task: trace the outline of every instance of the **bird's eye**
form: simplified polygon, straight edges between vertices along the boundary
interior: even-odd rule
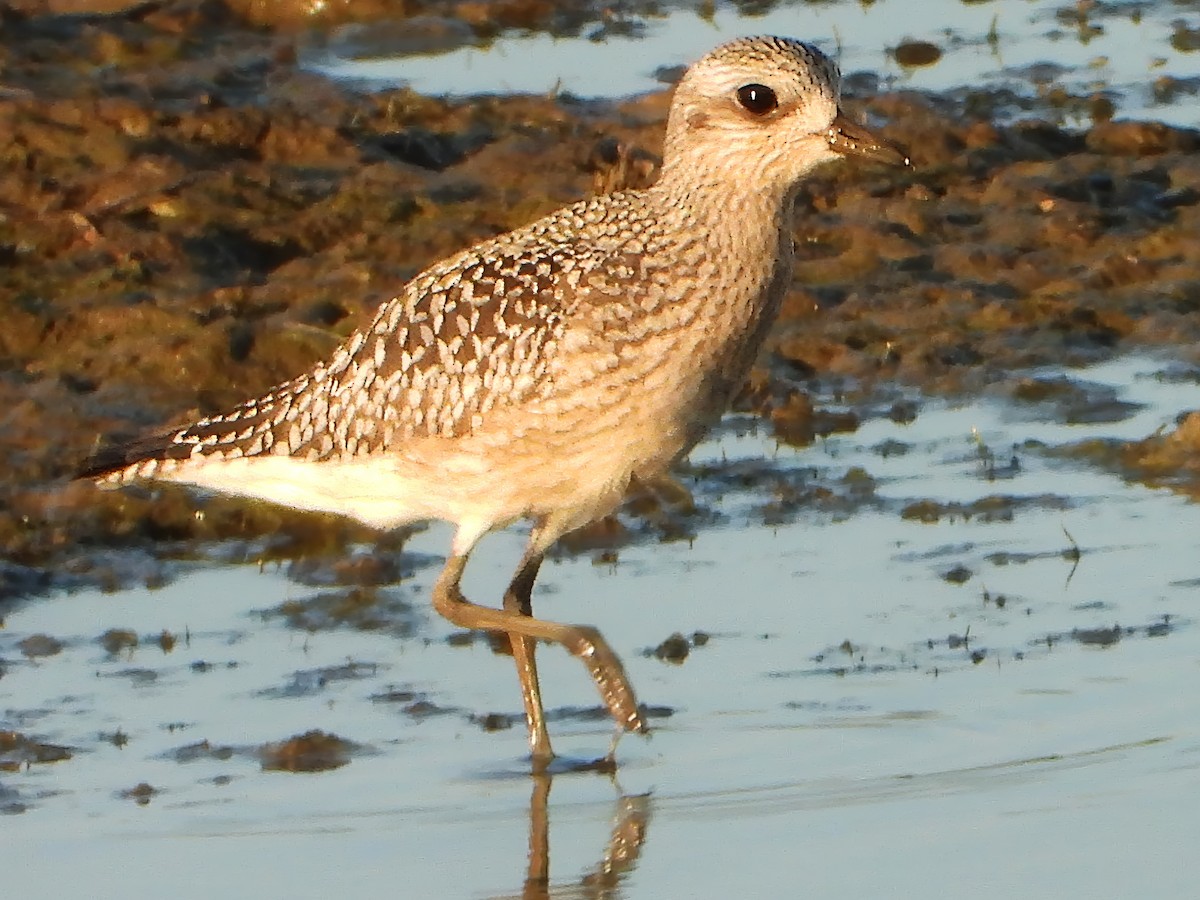
[[[737,89],[737,98],[742,107],[756,116],[764,116],[775,110],[778,106],[778,99],[776,93],[770,88],[760,84],[749,84]]]

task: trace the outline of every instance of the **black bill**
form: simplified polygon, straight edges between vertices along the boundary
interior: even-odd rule
[[[874,134],[864,126],[854,122],[840,111],[828,131],[828,140],[831,148],[847,156],[853,156],[891,165],[911,166],[911,161],[906,152],[899,146]]]

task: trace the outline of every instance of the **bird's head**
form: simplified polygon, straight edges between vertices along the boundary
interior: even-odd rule
[[[908,158],[899,148],[847,118],[840,109],[840,76],[836,63],[812,45],[791,39],[765,36],[739,39],[719,46],[690,67],[677,86],[669,116],[664,148],[664,178],[696,183],[729,184],[731,179],[768,192],[777,187],[787,192],[818,164],[845,156],[892,164],[908,164]]]

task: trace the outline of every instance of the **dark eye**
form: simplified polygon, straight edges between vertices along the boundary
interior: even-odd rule
[[[738,100],[742,107],[754,115],[763,116],[775,110],[778,106],[778,98],[773,90],[761,84],[749,84],[738,89],[737,94]]]

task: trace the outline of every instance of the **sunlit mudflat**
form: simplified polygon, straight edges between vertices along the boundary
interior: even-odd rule
[[[11,751],[0,774],[6,889],[13,896],[87,896],[200,895],[523,896],[531,858],[548,862],[552,896],[901,896],[1188,896],[1200,775],[1200,629],[1200,505],[1165,490],[1152,490],[1055,450],[1092,436],[1140,440],[1200,403],[1196,378],[1164,377],[1164,361],[1130,358],[1083,371],[1049,373],[1110,398],[1108,415],[1071,415],[997,394],[960,405],[912,396],[919,414],[910,425],[870,416],[857,431],[794,451],[730,418],[721,436],[697,449],[683,478],[707,512],[693,540],[622,546],[614,564],[583,554],[547,565],[534,602],[540,616],[598,624],[621,655],[643,702],[657,710],[652,738],[620,741],[618,775],[558,774],[549,785],[530,780],[513,665],[480,641],[458,641],[426,602],[449,532],[433,527],[405,545],[406,578],[384,589],[386,614],[375,630],[290,627],[277,608],[320,592],[268,567],[202,568],[159,589],[31,597],[8,616],[0,636],[0,726],[70,754],[53,763]],[[556,747],[574,760],[603,755],[612,735],[581,665],[554,647],[541,660]],[[335,768],[303,773],[270,770],[265,748],[317,729],[348,743]],[[521,549],[520,532],[492,537],[467,575],[468,595],[495,601]],[[676,631],[693,645],[681,665],[661,661],[652,650]],[[138,644],[118,640],[105,632],[126,629]]]

